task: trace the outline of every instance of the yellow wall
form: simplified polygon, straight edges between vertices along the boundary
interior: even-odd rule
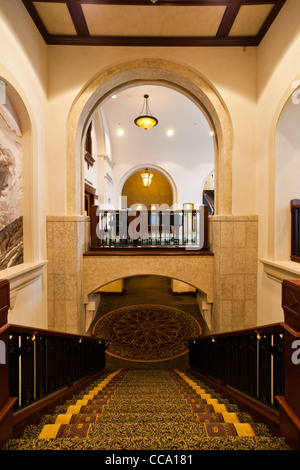
[[[163,175],[150,169],[149,172],[153,174],[150,186],[147,189],[143,184],[141,176],[144,171],[137,172],[130,176],[125,183],[122,190],[122,196],[127,196],[127,207],[137,204],[141,204],[151,211],[151,204],[156,204],[160,205],[165,204],[171,208],[173,204],[173,195],[171,186]]]

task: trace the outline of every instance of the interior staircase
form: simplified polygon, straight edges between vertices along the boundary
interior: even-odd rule
[[[52,414],[44,417],[38,426],[28,426],[20,439],[12,439],[6,442],[3,450],[222,450],[291,450],[284,438],[272,435],[265,424],[254,422],[251,416],[247,413],[240,412],[238,406],[229,402],[190,373],[176,370],[120,370],[108,372],[96,382],[62,406],[56,408]]]

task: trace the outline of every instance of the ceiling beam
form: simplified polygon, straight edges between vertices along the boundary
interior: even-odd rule
[[[259,32],[257,36],[258,42],[260,43],[263,38],[274,21],[280,11],[286,2],[286,0],[277,0],[277,1],[264,23]]]
[[[156,37],[142,36],[138,37],[132,36],[92,36],[88,37],[80,36],[65,36],[53,35],[48,37],[47,44],[52,45],[80,45],[103,46],[124,46],[157,47],[217,47],[226,46],[230,47],[237,46],[245,47],[249,46],[258,46],[256,37],[232,37],[228,38],[204,37]]]
[[[48,33],[36,10],[33,5],[31,0],[22,0],[24,5],[26,8],[31,17],[39,31],[43,38],[47,43]]]
[[[117,5],[146,6],[150,5],[161,6],[212,6],[221,5],[225,6],[230,4],[232,0],[215,0],[212,5],[212,0],[157,0],[153,2],[152,0],[70,0],[73,1],[78,2],[78,1],[82,4],[92,4],[113,5]],[[52,0],[50,1],[56,1]]]
[[[227,6],[226,10],[224,14],[218,30],[216,36],[219,37],[227,37],[232,27],[237,15],[240,8],[241,3],[240,0],[232,0],[231,4]]]
[[[89,32],[84,15],[82,9],[81,5],[79,2],[75,2],[71,0],[66,0],[66,3],[69,11],[77,33],[80,36],[89,36]]]
[[[72,4],[82,4],[117,5],[147,6],[149,5],[164,6],[162,5],[173,6],[202,6],[229,5],[231,2],[231,0],[215,0],[212,5],[212,0],[157,0],[154,2],[151,0],[28,0],[31,1],[36,1],[40,3],[65,3],[68,1]]]

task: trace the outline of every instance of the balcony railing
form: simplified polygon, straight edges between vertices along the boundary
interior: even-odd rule
[[[148,211],[144,210],[140,211],[136,210],[106,210],[102,209],[98,206],[91,206],[91,225],[90,250],[99,250],[107,248],[169,248],[178,249],[207,251],[209,249],[208,244],[208,207],[204,205],[197,210],[154,210]]]

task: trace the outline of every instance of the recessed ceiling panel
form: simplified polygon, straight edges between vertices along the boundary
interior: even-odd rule
[[[21,0],[45,41],[48,45],[81,45],[104,46],[139,46],[162,47],[258,46],[287,0]]]
[[[93,36],[106,36],[110,35],[125,36],[206,36],[211,37],[215,36],[223,16],[226,6],[174,6],[171,8],[167,6],[161,6],[157,8],[153,5],[146,6],[118,5],[82,4],[82,9],[85,17],[89,32]]]
[[[232,28],[231,29],[229,36],[256,36],[259,32],[263,24],[267,18],[271,11],[274,5],[272,4],[266,4],[264,5],[242,5],[239,11]]]
[[[64,3],[56,3],[32,2],[41,19],[45,27],[49,34],[64,34],[75,35],[76,31],[71,17],[67,5]]]

